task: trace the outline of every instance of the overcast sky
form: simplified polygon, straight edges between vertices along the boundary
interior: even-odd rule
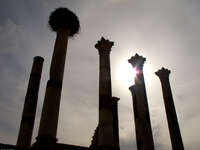
[[[130,65],[127,60],[136,53],[147,58],[144,67],[144,71],[150,114],[155,146],[157,150],[169,150],[171,147],[166,118],[160,82],[158,78],[154,73],[163,66],[171,70],[170,81],[180,127],[185,149],[192,150],[199,150],[200,144],[200,108],[200,94],[199,90],[200,80],[199,76],[200,56],[199,48],[200,46],[200,0],[84,0],[14,0],[0,0],[0,67],[1,71],[0,76],[0,143],[16,144],[21,117],[27,86],[34,56],[38,55],[45,58],[39,95],[37,113],[33,138],[33,143],[37,135],[40,117],[46,84],[49,77],[50,59],[51,61],[56,34],[50,31],[48,25],[48,18],[50,13],[57,7],[67,7],[77,14],[80,20],[81,30],[77,36],[69,40],[61,102],[58,130],[57,139],[62,143],[84,146],[89,146],[93,134],[98,122],[98,64],[99,58],[98,53],[94,46],[102,36],[114,42],[111,53],[111,62],[112,86],[113,96],[120,97],[119,106],[119,116],[120,146],[122,150],[136,150],[136,144],[134,120],[131,94],[128,88],[134,83],[131,72]]]

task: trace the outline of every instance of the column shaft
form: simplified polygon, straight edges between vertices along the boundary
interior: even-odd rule
[[[135,117],[134,115],[135,120],[136,136],[137,140],[137,144],[138,150],[154,150],[153,136],[152,133],[150,118],[148,105],[146,93],[144,81],[143,75],[142,72],[139,76],[138,74],[136,81],[135,79],[135,84],[134,89],[135,90],[131,91],[133,96],[133,103],[134,111]]]
[[[21,123],[17,141],[17,146],[24,147],[30,147],[31,145],[32,136],[34,125],[36,111],[37,105],[39,88],[42,70],[43,64],[44,59],[42,57],[36,56],[38,57],[34,57],[33,65],[32,68],[28,85],[27,93],[26,93],[24,106],[23,110]]]
[[[37,140],[44,141],[57,141],[56,137],[59,113],[60,101],[62,88],[63,76],[64,72],[65,60],[67,49],[68,38],[69,34],[69,30],[60,28],[57,32],[57,35],[53,54],[50,71],[50,78],[47,84],[45,96],[43,106],[38,135]]]
[[[110,63],[110,58],[109,53],[102,53],[104,54],[100,54],[100,58],[99,65],[100,63],[99,79],[99,99],[100,99],[99,104],[100,110],[102,106],[103,108],[103,105],[108,105],[110,100],[112,96],[111,84],[111,80]]]
[[[64,69],[65,67],[65,62],[67,50],[68,41],[69,33],[70,31],[68,29],[64,29],[62,28],[57,31],[56,41],[55,42],[53,54],[51,63],[50,72],[50,79],[61,81],[63,80]]]
[[[120,145],[119,147],[119,131],[118,116],[118,104],[119,98],[113,97],[112,96],[113,108],[113,130],[114,140],[114,144],[117,150],[118,148],[119,150]]]
[[[114,147],[114,140],[113,131],[114,133],[113,124],[113,113],[111,108],[112,106],[111,97],[111,84],[110,65],[110,58],[109,53],[102,53],[104,54],[100,54],[100,62],[99,81],[99,126],[98,141],[99,146],[106,147]]]

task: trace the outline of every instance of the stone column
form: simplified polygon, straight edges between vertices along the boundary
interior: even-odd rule
[[[135,69],[137,69],[137,73],[138,72],[135,78],[135,85],[129,88],[132,94],[133,98],[134,115],[135,121],[135,125],[137,144],[137,149],[140,150],[154,150],[154,146],[152,132],[150,118],[148,105],[146,93],[144,78],[143,73],[143,65],[146,59],[141,56],[140,57],[137,53],[135,56],[131,57],[132,58],[128,60]]]
[[[58,121],[59,113],[60,102],[62,87],[63,78],[64,70],[65,60],[67,49],[68,38],[69,34],[69,30],[67,29],[59,29],[57,32],[56,42],[55,43],[53,55],[51,63],[50,74],[50,78],[47,83],[46,91],[43,106],[42,112],[39,129],[37,140],[39,142],[54,142],[54,144],[57,140],[56,138]]]
[[[180,131],[177,117],[174,103],[171,89],[169,79],[170,70],[163,68],[154,73],[160,78],[163,94],[163,96],[165,107],[167,118],[169,130],[171,140],[172,148],[174,150],[184,150],[184,148]]]
[[[46,91],[43,106],[39,129],[36,146],[38,145],[44,149],[48,147],[50,149],[54,149],[53,147],[53,143],[56,143],[57,139],[56,139],[58,120],[61,95],[63,79],[65,62],[66,54],[67,52],[68,38],[72,36],[78,32],[79,27],[79,23],[78,19],[75,14],[66,8],[57,8],[51,15],[49,21],[49,25],[51,26],[52,30],[56,32],[57,34],[51,63],[50,72],[50,78],[47,83]]]
[[[113,105],[115,105],[112,98],[111,81],[110,61],[110,55],[111,47],[112,47],[114,43],[108,40],[106,40],[102,37],[100,41],[95,45],[95,48],[98,49],[100,59],[99,62],[100,67],[99,76],[99,115],[98,134],[98,147],[100,147],[103,149],[113,149],[118,148],[116,144],[117,143],[116,138],[114,133],[116,130],[113,124],[114,123],[116,119],[116,118],[112,116],[117,113],[113,113]]]
[[[119,143],[119,132],[118,117],[118,104],[119,98],[115,97],[112,97],[113,109],[113,129],[114,127],[113,131],[114,139],[114,144],[117,150],[118,149],[120,148]]]
[[[34,56],[32,68],[29,80],[27,92],[25,98],[24,106],[22,115],[20,127],[17,142],[17,146],[22,147],[30,147],[31,145],[32,136],[34,125],[36,111],[37,105],[39,88],[42,70],[43,64],[44,59],[42,57],[38,56],[36,56],[35,58]]]
[[[104,104],[103,101],[107,102],[112,96],[111,81],[110,61],[110,55],[111,49],[114,44],[114,42],[107,40],[106,40],[102,37],[100,41],[95,45],[95,48],[98,49],[99,55],[99,70],[100,68],[99,75],[99,95],[100,99],[102,98],[99,105],[100,107]]]

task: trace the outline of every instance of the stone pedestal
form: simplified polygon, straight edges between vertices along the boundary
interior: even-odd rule
[[[180,131],[178,121],[174,104],[172,93],[169,81],[169,78],[170,70],[163,68],[160,70],[159,70],[155,73],[159,78],[160,79],[163,93],[163,96],[165,107],[167,118],[170,135],[172,147],[173,150],[184,150],[184,148]]]
[[[36,110],[37,105],[39,88],[42,70],[43,64],[44,59],[42,57],[38,56],[36,56],[35,58],[34,56],[33,64],[32,68],[28,85],[27,94],[26,92],[24,107],[22,115],[22,119],[21,121],[20,128],[17,141],[17,146],[22,147],[30,147],[31,145],[32,136],[34,125]]]
[[[108,40],[105,40],[102,36],[101,40],[94,46],[98,49],[100,59],[99,62],[100,67],[99,76],[99,115],[98,134],[98,138],[97,144],[98,142],[98,147],[104,149],[102,150],[111,149],[119,149],[119,144],[117,144],[119,140],[118,133],[118,124],[113,124],[118,120],[117,113],[117,105],[114,99],[116,98],[112,98],[111,81],[110,60],[110,55],[111,47],[112,47],[114,43]]]
[[[135,56],[128,60],[131,65],[137,70],[137,74],[135,78],[135,85],[129,88],[132,94],[133,100],[134,115],[135,121],[135,125],[137,144],[137,149],[140,150],[154,150],[154,146],[152,132],[150,118],[148,105],[146,93],[144,78],[143,73],[143,65],[146,59],[136,54]]]

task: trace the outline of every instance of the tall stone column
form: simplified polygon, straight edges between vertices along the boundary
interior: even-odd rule
[[[36,56],[35,58],[34,56],[32,68],[29,80],[27,92],[25,97],[25,101],[22,115],[20,127],[17,142],[17,146],[22,147],[30,147],[31,145],[32,136],[34,125],[36,111],[38,98],[38,94],[39,90],[40,82],[44,59],[42,57],[38,56]]]
[[[154,150],[153,136],[152,133],[150,118],[148,105],[146,93],[144,78],[143,73],[143,65],[146,59],[141,56],[140,57],[137,53],[135,56],[131,57],[132,58],[128,60],[135,69],[136,67],[137,73],[137,74],[135,78],[135,85],[129,88],[132,94],[133,99],[134,115],[135,121],[135,125],[137,144],[137,149],[140,150]]]
[[[99,114],[98,135],[98,143],[97,141],[98,146],[105,150],[106,149],[119,149],[119,143],[117,146],[116,143],[118,143],[117,139],[118,133],[113,133],[115,132],[119,132],[115,124],[114,126],[114,122],[119,118],[116,116],[114,117],[116,114],[117,109],[115,99],[116,101],[116,98],[112,98],[111,81],[110,60],[110,55],[111,47],[112,47],[114,43],[108,40],[106,40],[102,37],[100,41],[95,45],[95,48],[98,49],[100,59],[99,60],[100,69],[99,74]]]
[[[63,78],[65,62],[66,55],[68,42],[68,38],[71,37],[78,32],[79,28],[79,22],[77,16],[72,12],[66,8],[59,8],[52,12],[52,13],[49,20],[49,24],[53,31],[57,33],[51,64],[50,73],[50,78],[47,83],[46,91],[43,106],[38,135],[37,140],[37,144],[40,146],[45,146],[43,147],[49,146],[57,141],[56,137],[59,113],[60,102],[62,87]],[[53,150],[53,147],[49,147],[52,148]]]
[[[160,78],[163,94],[163,96],[165,107],[167,118],[169,130],[171,140],[172,148],[174,150],[184,150],[184,148],[180,131],[177,117],[174,103],[171,89],[169,79],[170,70],[163,68],[154,73]]]

